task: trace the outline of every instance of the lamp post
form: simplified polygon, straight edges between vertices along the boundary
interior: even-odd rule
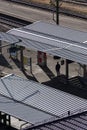
[[[59,0],[50,0],[51,5],[56,8],[56,24],[59,25],[59,8],[60,4],[59,6]],[[54,19],[54,14],[53,16],[53,21]]]
[[[59,0],[56,0],[56,24],[59,25]]]

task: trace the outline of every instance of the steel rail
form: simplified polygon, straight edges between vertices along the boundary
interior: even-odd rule
[[[20,27],[28,25],[32,23],[33,22],[31,22],[24,20],[14,17],[4,14],[0,13],[0,23],[7,25],[11,27]]]
[[[87,6],[87,1],[82,0],[84,1],[76,0],[61,0],[66,3],[73,4],[80,6]]]

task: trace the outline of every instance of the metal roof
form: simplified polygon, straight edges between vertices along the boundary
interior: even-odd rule
[[[74,111],[78,113],[78,110],[83,108],[87,108],[87,100],[83,99],[78,97],[59,90],[57,90],[48,86],[35,82],[30,80],[24,79],[20,77],[13,74],[8,76],[7,76],[0,79],[0,92],[1,94],[6,96],[12,99],[23,103],[31,106],[44,112],[49,114],[50,115],[54,116],[58,116],[58,117],[62,115],[62,114],[66,116],[68,111],[74,112]]]
[[[9,37],[9,42],[10,40],[13,44],[14,42],[14,38],[20,39],[23,41],[16,44],[23,46],[24,46],[28,48],[41,51],[50,54],[62,57],[63,58],[67,59],[83,64],[87,64],[87,32],[83,32],[74,30],[67,28],[66,28],[52,24],[50,24],[43,22],[34,22],[36,23],[20,28],[16,29],[12,29],[5,34],[3,36],[2,32],[0,35],[0,39],[4,39],[3,40]]]
[[[87,130],[87,110],[86,112],[78,114],[79,115],[76,115],[65,118],[59,120],[59,119],[55,121],[56,120],[47,123],[43,123],[41,126],[41,124],[36,126],[34,126],[31,128],[26,128],[23,130]]]
[[[42,121],[43,122],[45,120],[50,120],[48,119],[55,117],[49,114],[39,110],[30,106],[17,101],[9,98],[7,97],[3,97],[5,96],[0,95],[0,111],[5,113],[14,117],[22,120],[23,121],[33,124],[35,124]]]
[[[0,40],[8,42],[8,44],[10,44],[18,42],[20,40],[18,38],[12,35],[2,32],[0,32]]]
[[[45,22],[39,21],[35,22],[33,24],[25,26],[19,29],[22,30],[23,30],[31,32],[36,32],[37,34],[41,34],[47,36],[55,37],[61,39],[61,40],[65,39],[63,40],[67,40],[83,43],[85,41],[87,41],[87,32],[78,31],[74,29],[72,29],[58,25],[53,24]]]

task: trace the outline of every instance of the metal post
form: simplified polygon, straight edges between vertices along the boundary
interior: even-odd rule
[[[66,58],[66,76],[67,80],[69,76],[69,71],[68,64],[68,60]]]
[[[24,47],[21,46],[20,49],[20,55],[21,67],[22,72],[24,70],[24,66],[23,57],[23,51]]]
[[[1,48],[2,44],[2,41],[0,39],[0,52],[2,55],[2,46]]]
[[[85,66],[84,64],[83,69],[83,77],[87,76],[86,64]]]
[[[4,114],[3,117],[3,122],[6,127],[7,124],[7,122],[6,118],[7,114]]]
[[[32,59],[30,57],[30,72],[32,75]]]
[[[0,110],[0,124],[2,120],[1,112]]]
[[[56,24],[59,25],[59,0],[56,0]]]

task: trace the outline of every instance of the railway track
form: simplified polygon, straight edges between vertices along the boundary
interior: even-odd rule
[[[63,2],[64,2],[72,4],[79,6],[87,6],[87,1],[85,0],[63,0]]]
[[[17,28],[15,27],[20,27],[28,25],[32,23],[33,22],[29,22],[15,17],[9,16],[5,14],[0,13],[0,23],[3,24],[4,24],[12,28],[14,27]],[[87,20],[87,16],[85,15],[78,14],[71,12],[73,11],[66,10],[66,11],[62,9],[62,11],[60,8],[60,13],[61,13],[71,16],[80,18],[85,19]],[[37,4],[36,6],[34,2],[34,5],[30,5],[31,6],[35,6],[41,8],[41,9],[44,8],[45,9],[46,8],[47,10],[56,11],[54,10],[50,10],[52,9],[45,6],[41,7],[43,6],[39,7]],[[17,0],[17,3],[19,1],[21,0]],[[26,4],[28,7],[29,5]],[[16,1],[16,0],[12,0],[15,1]],[[10,1],[11,0],[9,0],[9,1]]]
[[[31,2],[26,2],[26,0],[10,0],[8,1],[14,2],[25,5],[26,6],[30,6],[42,9],[49,11],[51,11],[56,12],[56,8],[52,6],[49,4],[42,4],[33,2],[29,1]],[[87,14],[83,13],[80,12],[82,11],[78,11],[67,9],[69,8],[63,8],[61,6],[59,11],[60,13],[65,15],[74,17],[83,19],[87,20]],[[73,1],[67,0],[64,0],[62,1],[71,5],[73,6],[71,7],[78,6],[82,6],[83,9],[84,7],[87,8],[87,1],[86,3],[85,0],[84,1],[84,2],[81,2],[81,0],[75,1],[77,0],[71,0]]]
[[[60,0],[60,2],[64,2],[78,5],[83,6],[81,5],[86,6],[87,6],[87,0]],[[18,2],[24,3],[27,4],[25,3],[30,4],[30,3],[33,4],[34,3],[35,4],[46,4],[44,5],[48,4],[45,2],[43,1],[42,3],[40,2],[33,2],[33,0],[9,0],[7,1]],[[51,3],[49,2],[48,2],[49,5]],[[55,0],[51,0],[53,1],[55,1]],[[52,1],[50,0],[48,0],[50,1]],[[39,1],[40,0],[38,0],[38,1]]]
[[[0,12],[0,23],[3,24],[7,25],[11,27],[20,27],[25,26],[31,24],[31,22],[26,21],[15,17],[9,16],[5,14],[1,14]]]

